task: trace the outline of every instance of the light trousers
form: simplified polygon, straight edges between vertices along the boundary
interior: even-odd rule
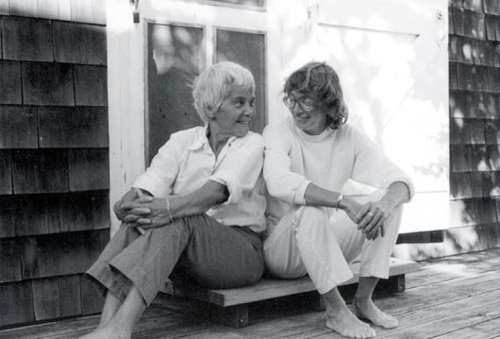
[[[402,206],[397,207],[385,222],[385,237],[378,236],[375,240],[366,240],[364,234],[357,229],[357,225],[341,210],[337,211],[323,207],[297,206],[289,210],[275,226],[271,226],[264,244],[264,257],[269,272],[276,277],[284,279],[293,279],[309,275],[319,293],[325,294],[335,287],[350,279],[353,275],[349,266],[361,253],[360,277],[375,277],[387,280],[389,272],[390,257],[399,231],[401,216]],[[370,201],[377,201],[386,194],[386,190],[380,190],[368,196],[357,199],[361,204]]]

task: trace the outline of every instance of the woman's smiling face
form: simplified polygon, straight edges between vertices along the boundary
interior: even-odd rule
[[[295,90],[288,96],[290,104],[286,104],[293,116],[295,124],[301,130],[310,135],[317,135],[322,133],[326,128],[326,113],[320,110],[319,106],[316,104],[314,99],[306,96]]]
[[[255,109],[254,105],[255,101],[255,96],[253,88],[248,89],[235,87],[231,92],[229,96],[223,101],[218,110],[210,121],[210,129],[212,133],[216,133],[222,137],[230,137],[232,136],[241,137],[245,136],[248,132],[252,121],[255,116]]]

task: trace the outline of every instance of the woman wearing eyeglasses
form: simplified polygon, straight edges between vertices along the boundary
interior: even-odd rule
[[[376,335],[375,330],[359,319],[365,319],[377,326],[392,328],[398,326],[398,321],[375,306],[372,300],[372,294],[379,279],[388,279],[390,257],[399,229],[402,204],[411,198],[413,191],[411,179],[395,165],[362,133],[346,123],[348,114],[338,76],[332,68],[324,63],[312,62],[295,71],[286,81],[284,88],[284,103],[292,114],[282,121],[268,126],[264,129],[265,151],[264,175],[269,193],[267,216],[268,231],[264,247],[266,263],[271,274],[283,279],[295,279],[308,274],[324,299],[326,307],[326,326],[349,338],[370,338]],[[337,286],[353,277],[348,265],[361,253],[360,278],[351,313],[338,291]],[[342,195],[342,190],[348,178],[380,189],[366,198],[358,199]]]

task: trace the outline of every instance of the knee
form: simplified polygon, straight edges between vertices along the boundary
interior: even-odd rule
[[[328,224],[329,216],[326,208],[322,207],[308,206],[304,206],[299,208],[296,214],[296,217],[301,225],[305,222],[310,223],[314,223],[319,222],[323,224]]]

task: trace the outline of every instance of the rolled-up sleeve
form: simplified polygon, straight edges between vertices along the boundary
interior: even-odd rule
[[[133,184],[132,187],[141,188],[151,193],[154,197],[164,198],[171,194],[172,186],[176,179],[179,169],[176,134],[173,134],[168,142],[160,148],[156,156],[154,157],[150,166],[144,173],[139,176]]]
[[[287,130],[277,125],[270,125],[265,128],[263,135],[264,136],[265,148],[264,178],[270,195],[291,204],[301,205],[305,205],[305,192],[311,181],[302,175],[296,173],[291,170],[291,160],[289,153],[292,147],[293,138]]]
[[[356,181],[379,188],[388,188],[392,183],[399,182],[405,183],[408,187],[410,194],[410,201],[414,194],[414,186],[411,178],[396,165],[381,151],[379,146],[373,142],[366,136],[353,129],[353,141],[355,144],[355,159],[351,178]]]
[[[243,195],[248,194],[253,190],[262,171],[264,156],[264,143],[261,135],[251,133],[242,139],[238,139],[231,145],[227,155],[225,156],[216,172],[207,179],[217,182],[226,186],[229,192],[229,198],[223,205],[235,204],[239,203]]]

